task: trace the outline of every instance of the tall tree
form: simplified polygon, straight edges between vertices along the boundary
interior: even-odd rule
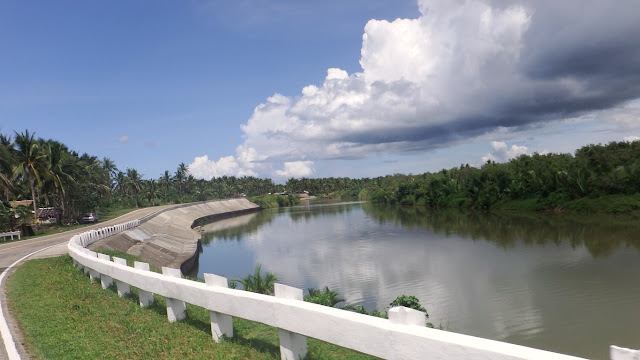
[[[138,193],[140,192],[142,185],[142,175],[138,173],[136,169],[127,168],[127,187],[131,193],[134,199],[136,207],[139,207],[138,197]]]
[[[171,184],[171,175],[169,171],[165,169],[164,173],[160,179],[160,181],[159,181],[165,189],[165,196],[168,196]]]
[[[50,139],[49,141],[42,143],[43,152],[45,155],[44,162],[46,169],[43,184],[43,190],[45,199],[49,204],[49,195],[50,191],[62,204],[65,194],[65,183],[71,183],[75,182],[74,178],[66,172],[65,162],[70,155],[67,148],[64,144]]]
[[[102,161],[102,168],[106,171],[110,181],[112,183],[119,171],[114,161],[107,157],[104,157]]]
[[[158,196],[158,190],[159,190],[157,181],[153,179],[150,180],[146,182],[145,183],[145,190],[147,198],[147,200],[151,203],[152,207],[156,205],[156,200]]]
[[[13,147],[13,143],[10,136],[5,136],[4,134],[0,134],[0,184],[2,187],[5,197],[8,202],[9,198],[9,194],[13,187],[13,181],[12,183],[13,173],[13,169],[15,165],[15,158],[13,154],[14,150]]]
[[[30,186],[33,203],[34,213],[37,213],[37,209],[35,185],[40,183],[40,174],[43,168],[43,163],[45,159],[45,155],[41,152],[38,143],[34,137],[35,133],[30,134],[28,130],[23,133],[19,133],[15,132],[15,154],[17,163],[14,167],[13,172],[14,177],[22,177]]]
[[[179,190],[182,194],[183,190],[183,183],[185,179],[188,172],[188,168],[184,162],[183,162],[178,165],[175,176],[176,182],[177,182],[179,187]]]

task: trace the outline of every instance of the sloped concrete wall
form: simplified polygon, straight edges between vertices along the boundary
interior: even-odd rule
[[[200,233],[192,228],[195,221],[204,218],[211,220],[238,215],[259,210],[259,206],[243,198],[180,205],[163,211],[147,219],[143,220],[139,226],[99,241],[91,245],[90,249],[115,249],[135,255],[147,262],[159,268],[164,267],[180,268],[183,273],[189,273],[196,263],[200,247]]]

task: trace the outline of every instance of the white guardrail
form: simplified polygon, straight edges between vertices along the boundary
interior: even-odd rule
[[[386,359],[488,359],[511,360],[516,359],[577,360],[581,358],[532,348],[425,327],[425,313],[403,307],[395,307],[389,310],[389,320],[302,301],[303,290],[280,284],[275,284],[275,297],[228,288],[226,278],[211,274],[204,274],[205,283],[183,279],[179,269],[162,267],[162,274],[149,271],[149,263],[135,262],[134,267],[127,266],[124,259],[96,253],[86,248],[91,243],[139,225],[139,219],[129,222],[86,232],[73,236],[68,245],[68,251],[76,266],[82,269],[94,280],[100,279],[103,288],[110,287],[115,280],[118,294],[122,297],[130,291],[130,286],[138,287],[140,306],[148,306],[153,300],[153,293],[166,297],[168,321],[173,322],[183,319],[186,315],[185,302],[210,310],[212,337],[218,343],[222,336],[233,337],[232,317],[238,317],[279,328],[281,355],[283,359],[297,360],[307,355],[306,336]],[[640,351],[611,346],[611,360],[640,359]]]

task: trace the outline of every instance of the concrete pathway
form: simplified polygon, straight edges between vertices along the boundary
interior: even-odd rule
[[[0,303],[1,307],[0,322],[0,330],[2,330],[6,320],[6,327],[12,335],[8,337],[3,332],[0,338],[0,359],[12,360],[21,358],[25,360],[29,358],[21,343],[21,335],[15,321],[8,310],[4,285],[7,277],[14,271],[16,267],[6,271],[12,264],[24,257],[37,251],[43,250],[24,260],[35,258],[53,257],[62,255],[67,253],[67,244],[71,236],[89,230],[145,217],[170,208],[176,207],[178,205],[167,205],[154,207],[139,209],[112,220],[73,230],[62,233],[26,240],[4,244],[0,244]],[[11,341],[12,336],[14,344],[4,344]]]

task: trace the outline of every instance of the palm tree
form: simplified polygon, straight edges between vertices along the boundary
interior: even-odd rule
[[[10,136],[6,136],[0,133],[0,183],[4,190],[5,199],[8,201],[10,192],[14,188],[12,180],[13,176],[13,171],[15,159],[13,155],[14,150],[13,146],[14,146]]]
[[[108,194],[110,200],[112,196],[112,192],[114,188],[114,181],[119,171],[116,166],[114,161],[107,157],[103,157],[103,159],[101,162],[102,168],[104,172],[105,182],[108,187]]]
[[[179,190],[182,194],[183,188],[183,182],[188,172],[188,168],[184,162],[183,162],[178,165],[175,176],[176,181],[178,182]]]
[[[102,161],[102,167],[108,174],[111,179],[115,178],[118,172],[118,170],[116,166],[114,161],[107,157],[104,157]]]
[[[114,161],[107,157],[104,157],[101,163],[102,163],[102,167],[106,173],[107,176],[109,180],[109,184],[112,189],[114,179],[115,179],[119,171],[117,167],[116,166]]]
[[[119,170],[115,178],[115,185],[117,190],[118,188],[120,195],[120,196],[124,197],[126,193],[127,183],[127,178],[124,172],[120,171]]]
[[[46,173],[44,177],[43,190],[46,202],[49,203],[49,197],[48,195],[50,191],[62,202],[65,195],[65,188],[64,183],[75,183],[74,177],[66,172],[65,164],[70,155],[65,145],[56,141],[50,140],[43,144],[43,151],[45,155],[45,159]]]
[[[165,170],[165,171],[161,178],[159,182],[164,186],[165,190],[165,195],[168,195],[171,183],[171,175],[169,171],[167,170]]]
[[[234,283],[239,282],[242,286],[245,291],[260,293],[268,295],[272,295],[274,292],[274,285],[277,280],[276,275],[268,271],[264,276],[261,272],[261,264],[256,264],[254,269],[254,273],[245,277],[241,279],[237,278],[232,280]]]
[[[127,187],[131,192],[132,197],[133,196],[135,203],[136,208],[139,207],[138,198],[138,194],[141,189],[142,179],[141,180],[142,175],[139,174],[136,169],[127,168],[127,179],[126,181]]]
[[[13,176],[16,177],[20,176],[29,184],[33,201],[34,215],[37,211],[35,185],[40,183],[40,177],[43,167],[43,163],[45,159],[45,155],[41,152],[38,143],[34,138],[35,133],[31,134],[26,130],[22,134],[15,132],[15,140],[17,163],[13,169]]]
[[[153,178],[145,183],[145,187],[147,198],[148,201],[154,206],[156,205],[155,200],[157,199],[158,195],[158,183]]]

